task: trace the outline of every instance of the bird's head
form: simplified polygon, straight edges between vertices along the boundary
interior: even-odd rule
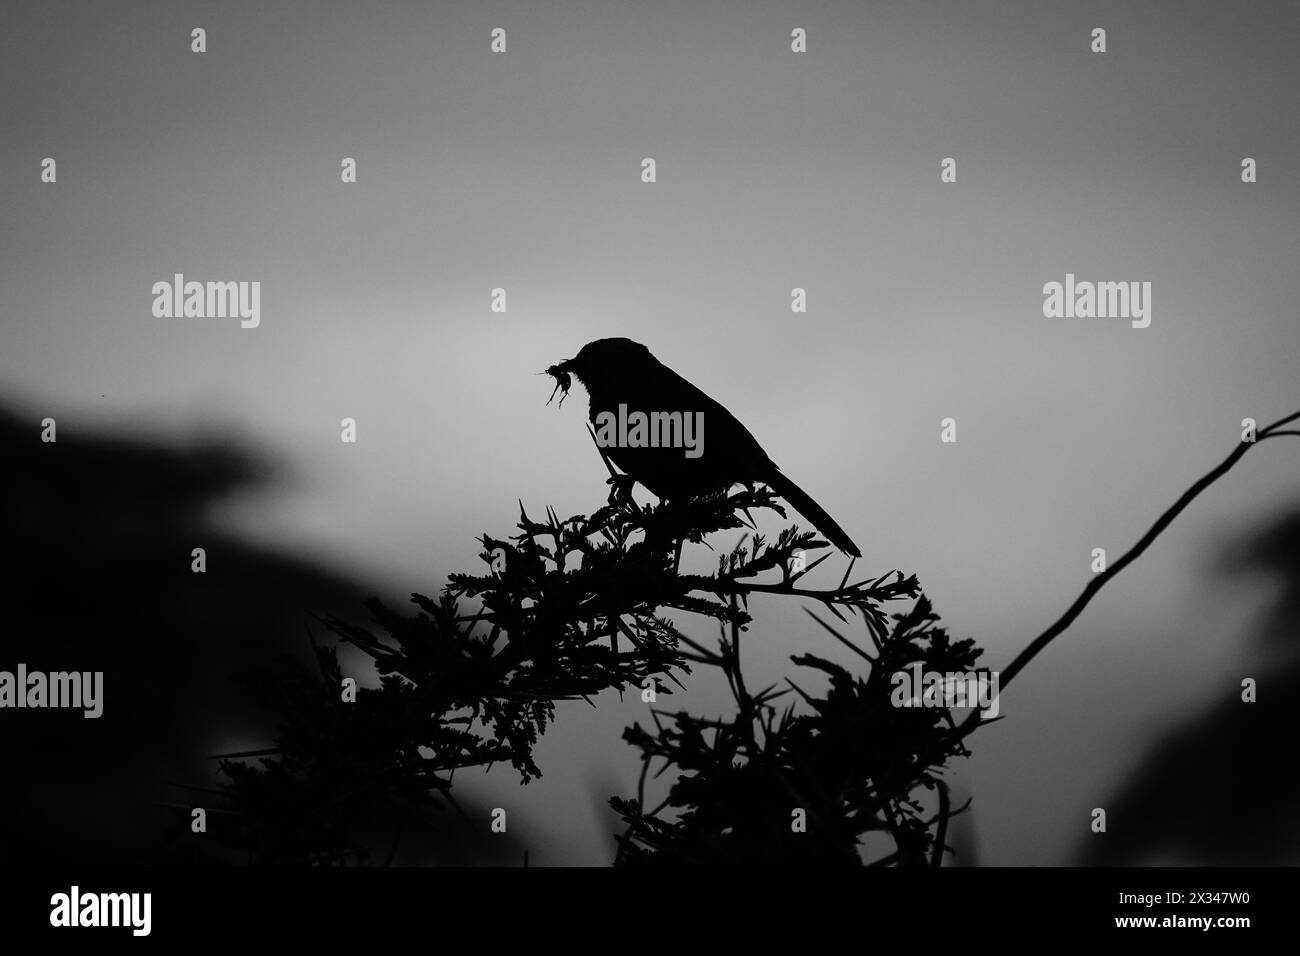
[[[574,357],[547,368],[546,373],[556,378],[556,390],[561,391],[561,405],[571,386],[570,376],[576,377],[591,394],[594,388],[598,389],[607,381],[615,380],[628,374],[630,370],[643,368],[645,363],[655,361],[647,346],[626,338],[615,337],[595,340],[584,345]]]

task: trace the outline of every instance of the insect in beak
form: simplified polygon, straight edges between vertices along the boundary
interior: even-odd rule
[[[557,391],[561,393],[560,399],[557,408],[561,407],[571,388],[571,374],[565,369],[569,362],[564,362],[550,367],[543,373],[537,373],[552,375],[556,380],[556,384],[547,403],[548,406],[554,398]]]

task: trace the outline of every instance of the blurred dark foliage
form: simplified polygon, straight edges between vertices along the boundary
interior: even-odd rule
[[[1226,675],[1220,696],[1201,714],[1174,727],[1140,761],[1131,780],[1107,803],[1109,827],[1105,840],[1092,835],[1080,850],[1079,861],[1089,865],[1145,865],[1154,863],[1209,866],[1262,865],[1295,865],[1300,859],[1300,764],[1280,746],[1300,732],[1300,510],[1292,510],[1279,520],[1244,536],[1227,548],[1215,570],[1237,576],[1270,579],[1277,584],[1276,598],[1259,628],[1253,654],[1244,648],[1237,670]],[[1241,681],[1248,677],[1257,681],[1257,700],[1243,702]]]
[[[99,719],[84,719],[81,711],[10,709],[0,712],[0,749],[8,769],[0,795],[0,865],[214,865],[244,863],[248,853],[225,832],[234,818],[218,812],[217,765],[208,755],[269,737],[279,720],[279,701],[257,703],[232,682],[242,673],[263,674],[281,659],[312,663],[303,628],[310,610],[348,612],[372,589],[303,560],[243,541],[211,517],[225,496],[269,482],[273,471],[238,439],[223,433],[201,442],[171,444],[87,427],[80,416],[57,414],[57,443],[41,442],[43,411],[0,409],[0,528],[0,591],[6,611],[0,635],[0,669],[103,671],[104,709]],[[443,816],[423,825],[414,820],[403,838],[407,861],[447,863],[515,859],[520,851],[506,837],[483,838]],[[390,809],[380,800],[370,816],[357,812],[349,820],[354,839],[372,845],[389,835]],[[206,835],[191,832],[191,808],[210,808]],[[207,551],[207,573],[191,573],[192,548]]]
[[[743,530],[739,515],[763,509],[785,514],[768,490],[756,490],[642,507],[617,478],[608,503],[589,516],[532,520],[521,505],[518,533],[507,540],[482,537],[485,574],[453,574],[439,600],[413,594],[416,614],[402,615],[371,599],[372,626],[360,627],[328,614],[321,621],[338,639],[372,658],[379,686],[360,688],[346,701],[336,648],[318,648],[315,674],[293,669],[264,673],[248,687],[265,704],[277,702],[284,719],[272,749],[223,760],[225,808],[234,815],[242,842],[255,862],[381,862],[357,851],[350,829],[351,812],[383,798],[420,814],[443,802],[456,806],[451,783],[457,768],[509,763],[524,784],[542,774],[532,750],[554,719],[556,700],[592,699],[606,690],[637,693],[650,702],[690,677],[693,666],[719,667],[734,693],[736,712],[724,719],[651,710],[655,729],[629,728],[623,736],[643,753],[645,773],[656,760],[679,774],[665,803],[645,807],[644,772],[638,797],[610,801],[626,823],[616,861],[623,865],[775,863],[939,865],[951,806],[941,773],[948,760],[966,753],[948,709],[892,705],[890,674],[919,661],[927,671],[970,672],[979,653],[970,641],[950,641],[913,579],[896,572],[850,584],[851,563],[837,587],[806,589],[804,579],[825,557],[807,563],[806,552],[826,547],[814,534],[789,527],[773,541],[748,536],[707,575],[681,572],[681,550],[717,532]],[[741,636],[752,623],[747,598],[756,592],[815,602],[842,621],[861,616],[870,648],[859,648],[819,618],[824,628],[858,653],[865,677],[811,654],[793,658],[795,665],[821,674],[829,688],[820,697],[796,686],[748,691],[740,664]],[[717,651],[704,647],[665,616],[670,610],[708,619],[722,630]],[[866,861],[861,839],[872,832],[886,836],[893,848]],[[889,615],[884,605],[913,598],[910,611]],[[796,810],[806,816],[806,833],[792,823]],[[395,823],[390,857],[403,837]]]

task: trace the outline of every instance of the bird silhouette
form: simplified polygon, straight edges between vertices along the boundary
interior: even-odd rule
[[[654,357],[646,346],[626,338],[604,338],[585,344],[575,357],[546,369],[556,380],[556,390],[563,390],[561,404],[571,385],[570,376],[576,377],[589,394],[589,418],[599,429],[613,421],[629,421],[637,411],[648,417],[681,412],[682,423],[699,425],[699,434],[681,433],[698,442],[698,455],[692,458],[689,446],[651,447],[625,442],[606,444],[596,434],[605,454],[619,469],[660,498],[695,497],[725,490],[736,484],[764,483],[814,525],[831,543],[850,556],[861,557],[860,549],[820,505],[781,472],[746,427],[727,409]]]

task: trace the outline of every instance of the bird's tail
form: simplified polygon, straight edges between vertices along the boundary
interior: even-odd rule
[[[854,557],[861,557],[861,551],[842,528],[808,495],[791,480],[774,467],[771,473],[763,479],[775,493],[784,499],[834,545],[844,552]]]

